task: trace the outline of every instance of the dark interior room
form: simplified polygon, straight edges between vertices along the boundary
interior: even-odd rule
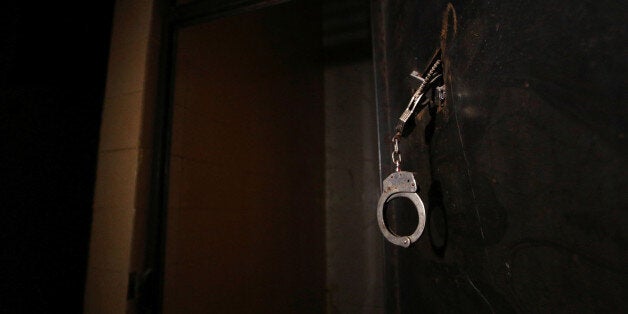
[[[82,312],[96,165],[97,152],[113,7],[113,1],[84,2],[80,1],[43,1],[29,2],[8,0],[0,3],[0,115],[1,148],[0,167],[2,171],[0,182],[1,205],[0,224],[0,308],[3,313],[78,313]]]
[[[283,0],[166,0],[28,1],[6,0],[0,4],[0,313],[130,313],[623,313],[628,306],[628,166],[627,29],[628,8],[618,0],[550,1]]]

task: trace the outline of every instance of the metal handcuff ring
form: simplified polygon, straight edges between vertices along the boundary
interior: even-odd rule
[[[403,171],[399,171],[391,174],[383,181],[383,192],[379,199],[377,209],[377,219],[380,230],[386,239],[393,244],[404,247],[407,247],[418,239],[424,230],[426,213],[423,203],[417,193],[417,185],[414,176],[411,172]],[[412,234],[408,236],[398,236],[388,228],[384,219],[384,207],[392,200],[400,197],[407,198],[412,202],[417,211],[418,217],[418,225]]]

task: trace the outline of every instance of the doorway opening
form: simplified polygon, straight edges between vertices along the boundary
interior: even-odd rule
[[[164,313],[252,312],[261,313],[291,312],[322,313],[331,307],[357,311],[366,307],[380,308],[383,302],[381,282],[381,240],[375,226],[375,216],[369,205],[375,204],[379,189],[373,77],[370,55],[370,32],[366,24],[366,32],[334,37],[325,32],[334,26],[320,1],[291,1],[285,3],[178,28],[172,43],[176,50],[172,64],[170,150],[168,154],[167,178],[168,194],[165,214],[162,309]],[[361,39],[359,49],[331,49],[348,41]]]

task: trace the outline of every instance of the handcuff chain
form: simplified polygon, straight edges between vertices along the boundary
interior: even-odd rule
[[[393,145],[392,160],[395,165],[395,171],[397,172],[401,171],[400,167],[401,161],[401,153],[399,150],[399,136],[395,135],[392,140],[393,141]]]

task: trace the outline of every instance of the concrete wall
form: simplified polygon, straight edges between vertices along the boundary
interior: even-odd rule
[[[380,313],[384,312],[383,287],[383,252],[382,239],[377,226],[375,211],[379,193],[377,141],[377,130],[375,112],[374,80],[371,60],[363,60],[337,65],[327,65],[325,71],[325,144],[326,166],[325,174],[326,208],[326,255],[328,303],[328,313]]]
[[[142,223],[148,204],[148,185],[151,154],[152,115],[156,83],[157,55],[159,43],[157,26],[158,22],[154,17],[153,0],[118,0],[115,6],[105,97],[102,119],[93,210],[93,217],[85,295],[85,313],[125,313],[127,309],[127,288],[128,274],[139,269],[141,262],[140,255],[132,257],[132,252],[141,252],[143,241]]]

